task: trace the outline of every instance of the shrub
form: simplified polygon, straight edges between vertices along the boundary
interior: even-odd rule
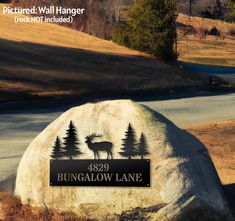
[[[220,36],[220,31],[215,27],[213,27],[209,32],[208,34],[211,35],[216,36]]]
[[[129,40],[130,38],[130,28],[126,22],[120,22],[120,23],[116,25],[114,32],[112,36],[112,40],[118,44],[128,47],[130,44]]]
[[[167,60],[176,60],[176,52],[174,47],[176,42],[176,6],[174,1],[170,0],[136,0],[129,10],[128,16],[126,22],[119,24],[116,28],[113,35],[113,41],[131,48],[152,54],[156,56],[159,56]]]
[[[231,36],[235,36],[235,28],[234,28],[230,30],[230,34]]]
[[[49,221],[47,220],[54,221],[86,221],[84,220],[86,219],[77,217],[76,215],[71,212],[58,212],[53,209],[48,209],[47,207],[43,208],[34,208],[30,206],[26,205],[22,205],[20,199],[16,197],[9,195],[6,193],[0,193],[0,200],[2,203],[2,211],[3,209],[5,215],[4,220],[5,221],[26,221],[24,220],[31,221]]]

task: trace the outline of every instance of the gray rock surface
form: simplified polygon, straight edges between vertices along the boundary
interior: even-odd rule
[[[182,220],[182,217],[190,217],[186,220],[194,220],[191,215],[198,220],[232,220],[230,211],[222,190],[219,178],[207,151],[202,143],[190,134],[178,128],[171,122],[161,115],[143,106],[128,100],[116,100],[84,105],[70,109],[53,122],[34,139],[25,152],[18,168],[17,174],[15,194],[20,196],[24,204],[40,207],[46,206],[62,210],[71,210],[80,215],[99,220],[116,220],[125,211],[135,210],[142,207],[144,216],[149,216],[151,220]],[[135,128],[137,137],[144,131],[149,147],[151,166],[151,188],[89,187],[49,187],[49,164],[52,147],[57,136],[63,137],[71,119],[77,128],[81,145],[80,147],[85,154],[79,158],[93,158],[93,153],[87,148],[84,137],[92,133],[104,134],[101,140],[111,141],[114,145],[114,158],[120,158],[119,152],[123,137],[129,123]],[[101,155],[103,159],[107,155]]]

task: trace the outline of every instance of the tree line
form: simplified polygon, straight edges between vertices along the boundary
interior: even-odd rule
[[[80,149],[79,146],[80,143],[78,139],[77,134],[76,128],[73,123],[74,122],[70,121],[69,127],[66,131],[66,135],[63,139],[63,143],[61,140],[57,135],[56,140],[53,146],[51,156],[54,159],[59,159],[64,157],[68,157],[71,160],[75,157],[80,155],[83,154]],[[119,152],[120,155],[129,159],[130,159],[135,156],[140,156],[141,159],[144,159],[144,156],[149,154],[147,142],[144,134],[142,132],[138,142],[136,140],[136,136],[135,131],[132,126],[133,125],[129,124],[126,132],[125,133],[125,138],[121,140],[123,141],[122,145],[121,152]],[[108,143],[106,142],[101,142],[100,144],[104,143]]]

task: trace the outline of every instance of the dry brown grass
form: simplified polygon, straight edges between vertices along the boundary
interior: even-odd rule
[[[52,209],[44,208],[34,208],[27,205],[22,205],[19,198],[10,195],[6,193],[0,193],[0,202],[2,205],[2,218],[0,215],[0,221],[31,221],[84,221],[86,219],[77,217],[77,216],[70,212],[63,212],[59,213]]]
[[[29,92],[32,95],[36,95],[46,97],[46,96],[61,95],[69,95],[73,93],[73,91],[69,90],[62,90],[50,89],[45,90],[45,88],[35,84],[31,83],[14,82],[5,80],[0,80],[0,91],[5,92],[5,93],[13,91],[16,92],[25,93]]]
[[[196,63],[213,65],[230,66],[234,66],[235,64],[235,37],[227,37],[226,36],[224,40],[211,36],[209,36],[205,39],[201,39],[196,36],[187,36],[187,37],[179,41],[179,55],[180,53],[179,60],[182,61]]]
[[[22,41],[27,42],[31,42],[39,44],[47,45],[64,47],[69,48],[77,48],[92,51],[106,53],[110,53],[128,55],[140,55],[139,51],[134,51],[124,47],[122,47],[110,41],[105,40],[91,36],[82,32],[81,32],[57,25],[46,23],[14,23],[14,15],[2,15],[2,8],[5,4],[0,4],[0,24],[5,24],[0,26],[0,38],[15,41],[21,42]],[[23,14],[20,18],[21,17],[25,17]]]
[[[196,63],[214,65],[231,66],[235,66],[235,38],[228,35],[231,29],[235,29],[235,24],[223,22],[223,21],[209,19],[205,19],[197,17],[191,17],[184,15],[180,14],[178,18],[178,22],[191,26],[195,29],[197,33],[193,35],[189,35],[183,36],[179,34],[179,60],[182,61]],[[211,30],[215,25],[222,34],[222,37],[208,36],[205,38],[203,34],[205,30]]]
[[[235,120],[217,123],[207,125],[197,126],[187,129],[191,133],[194,135],[205,144],[214,163],[220,178],[223,184],[235,184]]]
[[[22,42],[31,42],[44,45],[56,46],[70,48],[106,53],[125,55],[133,55],[148,56],[137,51],[131,50],[113,43],[113,42],[97,38],[81,32],[57,25],[44,23],[27,23],[15,24],[13,20],[14,16],[12,15],[1,15],[2,7],[5,4],[0,4],[0,23],[5,25],[0,25],[0,38],[13,41]],[[179,60],[199,63],[225,65],[235,65],[235,45],[234,47],[235,38],[225,38],[225,40],[217,39],[215,38],[201,39],[197,36],[190,36],[179,41],[179,51],[180,55]],[[178,16],[178,22],[193,26],[195,29],[200,30],[210,29],[215,26],[223,33],[228,33],[231,29],[235,29],[235,25],[217,20],[208,19],[204,19],[197,17],[191,17],[181,14]]]
[[[202,29],[207,30],[205,29],[210,30],[214,27],[217,27],[221,32],[225,34],[229,34],[230,30],[235,29],[235,25],[234,23],[230,23],[219,20],[209,19],[198,17],[191,17],[183,14],[179,14],[177,21],[181,23],[193,26],[194,28],[198,30]]]
[[[4,15],[0,13],[0,24],[5,24],[0,26],[0,100],[15,99],[35,96],[46,97],[44,96],[79,95],[86,93],[97,93],[97,91],[130,91],[163,89],[184,86],[190,86],[196,83],[183,73],[178,70],[159,60],[138,52],[117,45],[110,41],[103,40],[72,29],[53,24],[41,23],[22,23],[18,24],[14,22],[14,15]],[[0,12],[3,5],[4,4],[0,4]]]
[[[191,133],[204,143],[207,148],[215,166],[221,181],[224,185],[223,187],[231,208],[235,216],[235,120],[228,121],[217,123],[205,125],[197,126],[187,129]]]

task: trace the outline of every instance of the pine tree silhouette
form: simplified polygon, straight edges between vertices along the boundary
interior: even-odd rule
[[[60,138],[57,136],[55,143],[53,147],[52,153],[51,156],[52,158],[57,159],[61,158],[63,155],[62,147]]]
[[[78,140],[75,126],[74,126],[72,121],[70,121],[69,127],[66,132],[66,137],[62,138],[64,139],[64,150],[65,150],[63,154],[64,156],[69,157],[70,160],[72,160],[72,157],[75,157],[81,154],[82,154],[78,146],[79,145],[79,141]]]
[[[128,157],[128,159],[131,159],[131,157],[136,155],[136,151],[135,146],[136,148],[136,143],[135,132],[130,123],[127,130],[125,133],[125,138],[121,140],[123,140],[123,145],[122,143],[123,148],[121,148],[122,152],[119,152],[119,154],[125,157]]]
[[[139,142],[137,146],[137,155],[141,156],[141,159],[144,159],[144,156],[149,154],[148,149],[148,148],[147,144],[146,139],[143,133],[141,133],[141,138],[140,136]]]

